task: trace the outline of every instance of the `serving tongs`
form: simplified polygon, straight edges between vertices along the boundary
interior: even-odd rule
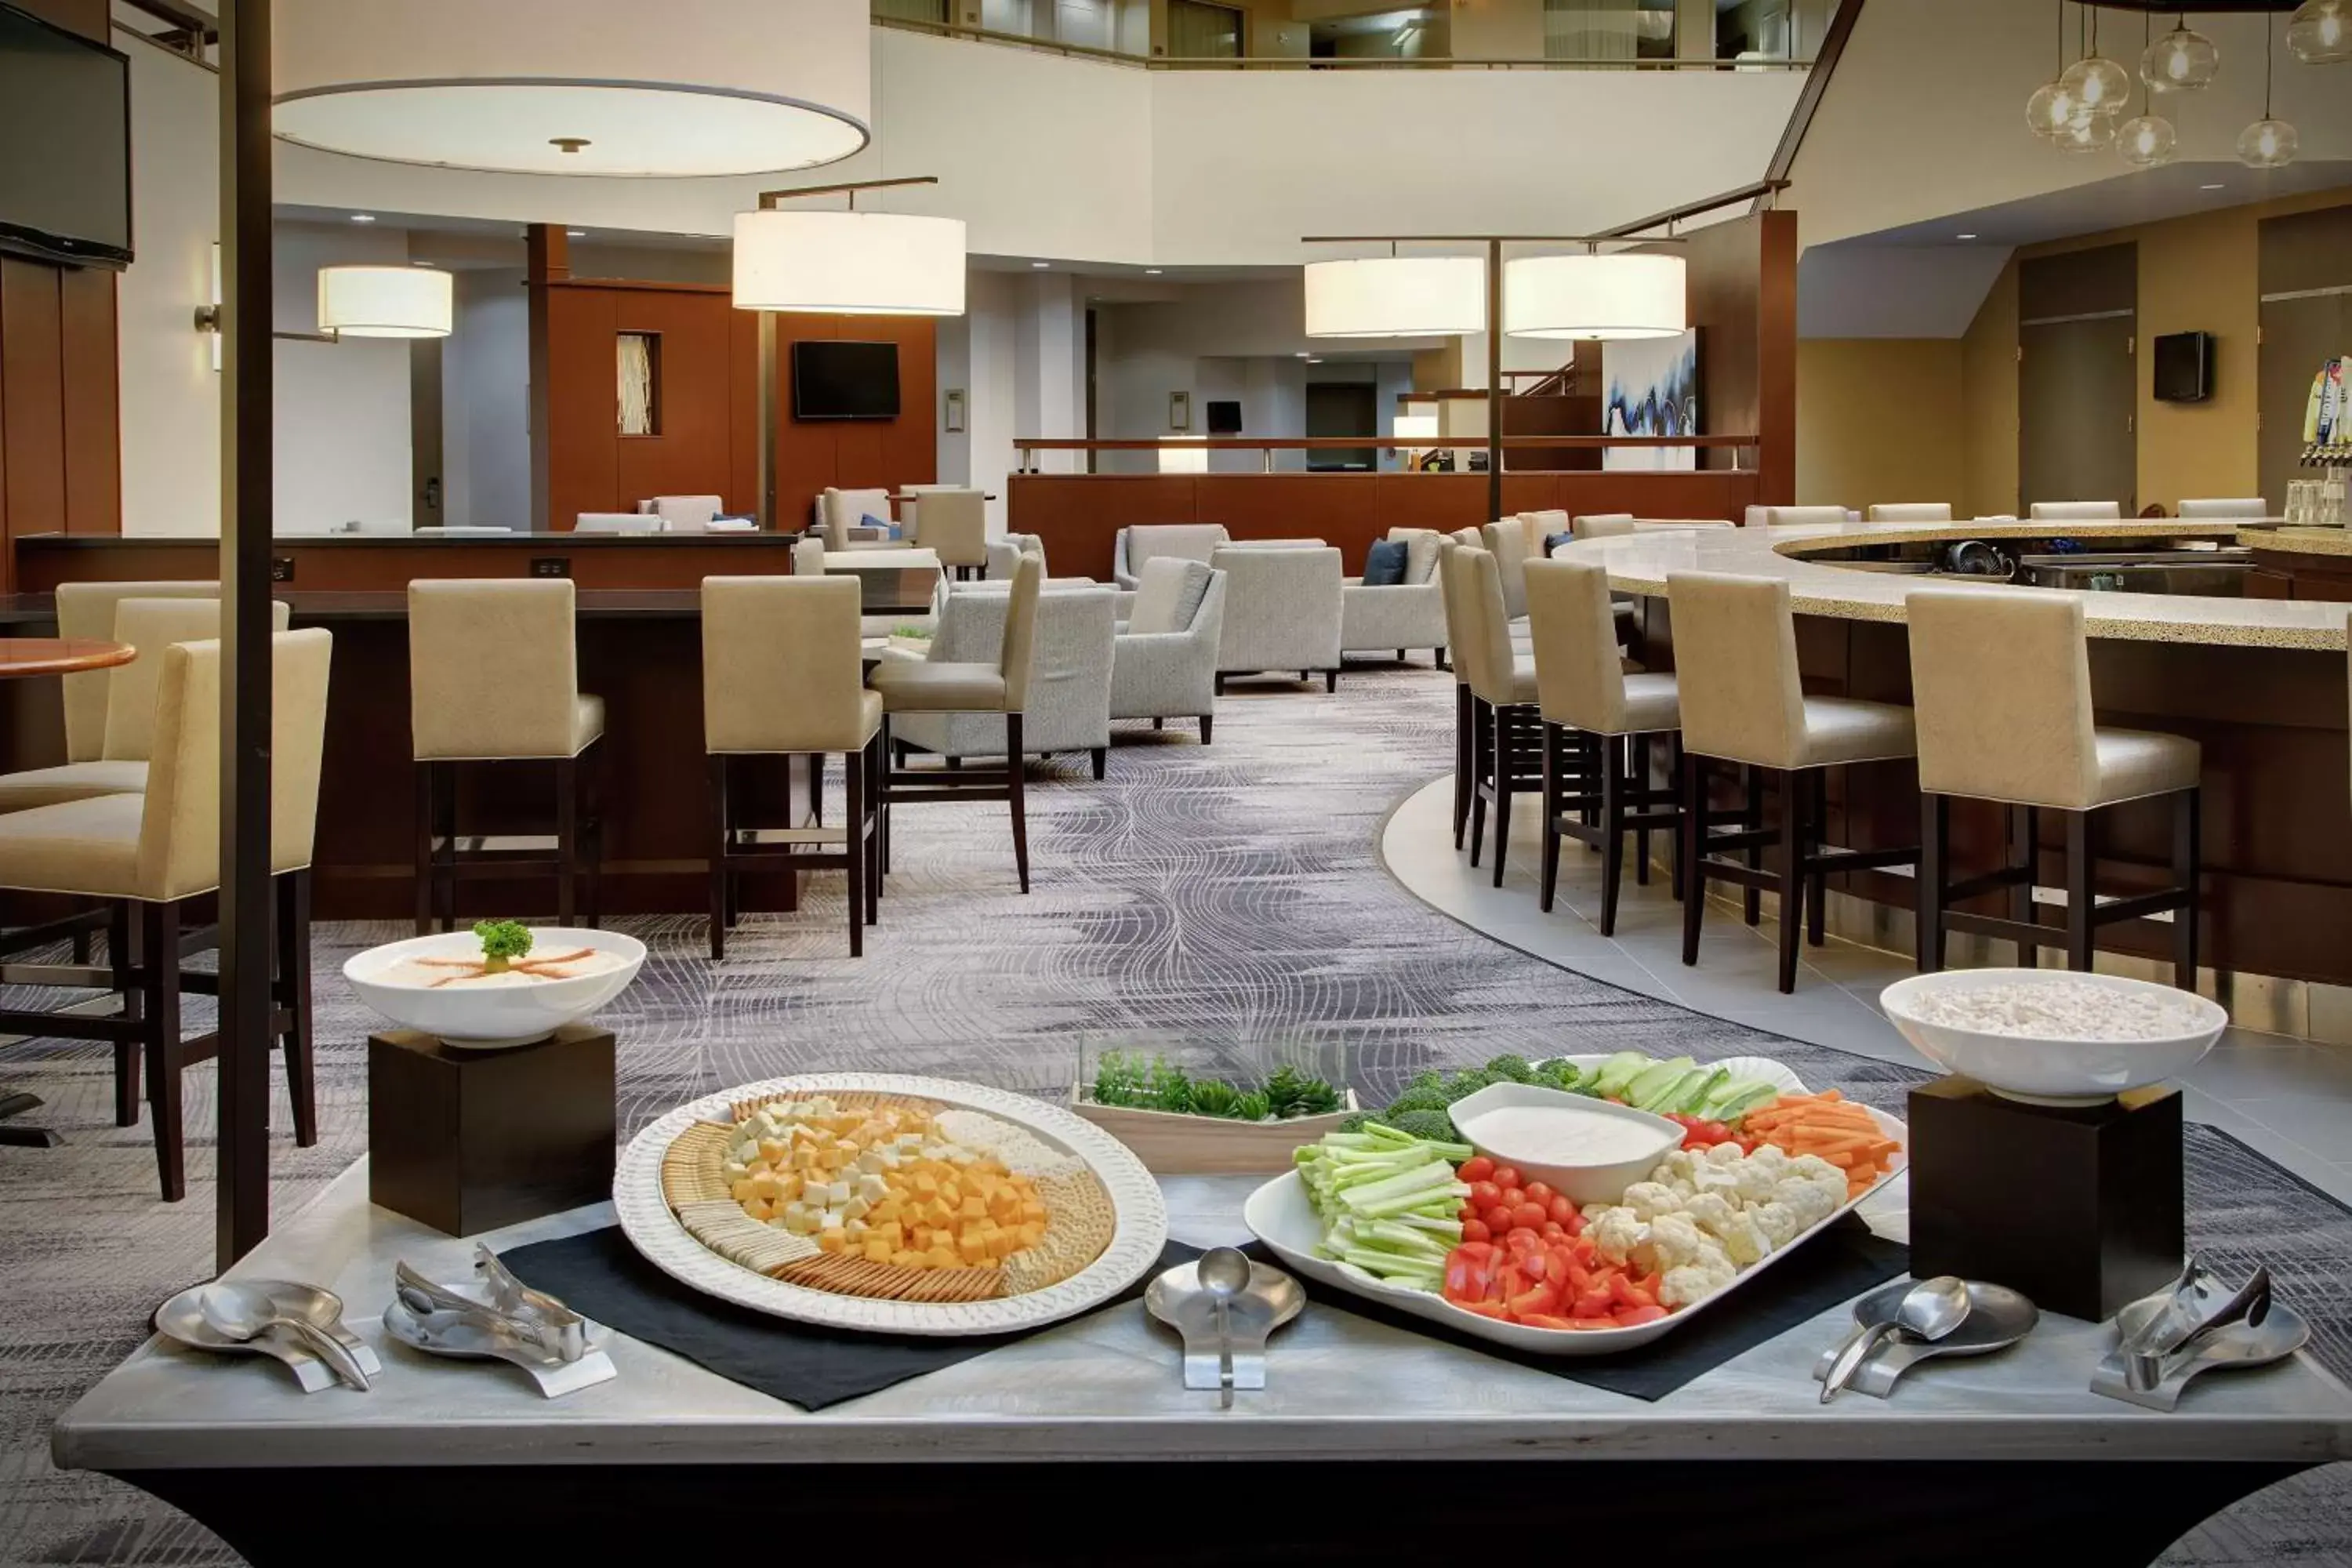
[[[2270,1313],[2273,1284],[2266,1267],[2260,1267],[2234,1291],[2221,1298],[2222,1286],[2200,1254],[2192,1254],[2179,1277],[2161,1293],[2126,1308],[2118,1316],[2119,1337],[2116,1350],[2127,1388],[2141,1393],[2152,1392],[2165,1380],[2168,1365],[2215,1332],[2241,1322],[2259,1329]]]
[[[486,1246],[477,1245],[475,1271],[489,1300],[486,1302],[441,1286],[402,1261],[395,1264],[395,1290],[402,1305],[421,1321],[445,1319],[534,1352],[540,1358],[567,1364],[580,1362],[589,1352],[585,1320],[554,1299],[528,1287],[510,1273]]]

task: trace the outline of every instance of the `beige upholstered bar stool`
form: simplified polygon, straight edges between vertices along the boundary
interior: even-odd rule
[[[584,865],[588,881],[587,919],[596,925],[596,881],[602,849],[593,805],[593,768],[582,763],[604,732],[604,703],[577,690],[574,585],[567,579],[414,580],[408,589],[413,752],[416,764],[416,930],[421,935],[437,916],[444,931],[456,922],[460,878],[541,870],[555,875],[559,924],[573,921],[575,877]],[[461,846],[457,799],[461,768],[509,761],[550,764],[554,774],[556,826],[551,855],[536,847]]]
[[[987,555],[985,496],[977,489],[932,487],[921,489],[917,505],[916,522],[921,547],[934,551],[942,569],[960,581],[979,575],[985,569]]]
[[[1987,586],[1971,590],[1921,590],[1906,595],[1923,805],[1923,842],[1918,896],[1918,964],[1923,971],[1942,968],[1946,934],[1954,930],[2014,940],[2021,966],[2033,966],[2037,946],[2062,947],[2072,970],[2090,970],[2098,930],[2115,922],[2170,912],[2175,985],[2194,990],[2197,965],[2200,747],[2186,737],[2095,725],[2082,598],[2076,595]],[[2097,814],[2112,806],[2157,796],[2170,797],[2171,887],[2099,902],[2095,889]],[[1998,870],[1955,883],[1948,878],[1948,805],[1955,796],[2000,803],[2008,817],[2007,851]],[[2036,921],[2034,889],[2040,811],[2062,812],[2065,825],[2065,911],[2060,925]],[[2005,889],[2007,918],[1968,912],[1952,906]]]
[[[1562,836],[1599,848],[1604,859],[1600,934],[1613,935],[1627,831],[1637,834],[1636,880],[1647,884],[1650,833],[1677,828],[1675,778],[1680,772],[1680,714],[1674,673],[1626,673],[1616,637],[1616,622],[1604,568],[1587,562],[1539,560],[1527,566],[1528,618],[1544,735],[1543,840],[1540,907],[1548,913],[1553,907]],[[1568,792],[1571,745],[1588,753],[1583,767],[1596,777],[1597,794],[1572,798]],[[1663,734],[1673,743],[1666,787],[1651,784],[1651,740]]]
[[[1524,567],[1531,553],[1523,527],[1517,519],[1483,525],[1480,532],[1485,549],[1495,560],[1507,621],[1522,619],[1527,614]]]
[[[1475,783],[1474,735],[1475,727],[1475,697],[1468,684],[1467,658],[1459,651],[1465,647],[1474,623],[1462,607],[1461,584],[1465,575],[1454,559],[1464,545],[1452,534],[1441,536],[1438,574],[1455,687],[1455,739],[1452,819],[1454,846],[1458,852],[1464,847]]]
[[[1902,522],[1917,523],[1948,521],[1952,517],[1952,509],[1948,503],[1932,502],[1928,503],[1874,503],[1867,508],[1867,521],[1874,522]]]
[[[182,971],[182,920],[186,901],[214,893],[219,884],[221,659],[217,640],[156,646],[140,660],[154,662],[151,762],[146,790],[61,803],[0,816],[0,889],[103,901],[115,912],[118,931],[137,923],[136,956],[117,952],[115,988],[126,997],[118,1016],[0,1010],[0,1032],[110,1042],[117,1050],[119,1125],[135,1121],[142,1057],[152,1106],[162,1195],[170,1202],[185,1195],[182,1080],[184,1068],[215,1057],[219,1037],[180,1037],[182,992],[216,993],[217,975]],[[332,638],[316,628],[274,636],[269,867],[275,884],[273,974],[268,1035],[283,1046],[298,1144],[317,1142],[312,1058],[309,884]]]
[[[1543,786],[1543,744],[1534,660],[1517,655],[1511,643],[1499,573],[1492,552],[1464,548],[1451,552],[1465,639],[1457,650],[1457,665],[1468,655],[1465,673],[1473,699],[1473,768],[1470,833],[1471,865],[1478,865],[1488,804],[1494,806],[1496,829],[1492,882],[1500,887],[1507,865],[1513,796],[1521,794],[1540,795]]]
[[[1913,712],[1905,706],[1854,699],[1808,695],[1801,687],[1788,584],[1781,580],[1706,573],[1676,573],[1667,576],[1684,744],[1682,848],[1685,902],[1684,963],[1696,963],[1707,879],[1727,880],[1750,891],[1777,889],[1780,903],[1779,990],[1793,992],[1801,925],[1817,946],[1822,941],[1826,876],[1916,862],[1917,847],[1821,852],[1826,768],[1912,758],[1916,753]],[[1750,770],[1747,821],[1731,834],[1711,836],[1706,769],[1710,760],[1741,763]],[[1780,798],[1778,828],[1762,827],[1756,769],[1779,774]],[[1777,874],[1755,864],[1755,853],[1775,843],[1781,852]],[[1709,850],[1748,851],[1746,864],[1723,860]]]
[[[825,577],[712,577],[701,583],[704,721],[711,793],[710,953],[714,961],[725,957],[725,936],[740,909],[740,875],[762,868],[793,876],[803,870],[845,870],[850,954],[862,957],[863,930],[877,917],[879,743],[883,701],[863,684],[859,585],[851,576]],[[776,830],[740,825],[729,791],[730,759],[748,756],[820,757],[840,754],[845,763],[845,809],[843,826],[808,826],[795,820]]]
[[[1008,804],[1019,884],[1025,894],[1030,885],[1024,785],[1024,718],[1032,668],[1038,600],[1044,574],[1041,556],[1022,552],[1010,584],[999,658],[995,664],[907,659],[887,660],[875,668],[866,682],[882,699],[884,716],[880,740],[881,869],[889,870],[890,813],[897,805],[908,803],[1004,801]],[[895,765],[890,754],[888,726],[891,713],[1002,713],[1007,733],[1003,768],[919,769]]]

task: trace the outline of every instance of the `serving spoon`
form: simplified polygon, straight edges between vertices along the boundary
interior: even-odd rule
[[[1899,1331],[1927,1342],[1940,1341],[1949,1335],[1969,1315],[1971,1305],[1965,1280],[1946,1274],[1920,1281],[1904,1295],[1893,1321],[1869,1324],[1846,1343],[1825,1375],[1820,1402],[1825,1405],[1834,1399],[1884,1339]]]
[[[1234,1375],[1230,1315],[1232,1300],[1250,1287],[1253,1266],[1244,1253],[1232,1247],[1216,1247],[1205,1252],[1196,1263],[1196,1278],[1213,1299],[1218,1337],[1221,1407],[1230,1408],[1234,1403]]]
[[[226,1339],[242,1343],[254,1340],[273,1329],[284,1328],[295,1334],[341,1378],[363,1392],[372,1387],[367,1374],[343,1344],[314,1322],[284,1312],[267,1293],[248,1285],[216,1281],[204,1289],[200,1300],[201,1312],[207,1325]]]

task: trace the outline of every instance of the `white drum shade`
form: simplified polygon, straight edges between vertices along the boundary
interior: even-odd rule
[[[733,256],[733,303],[739,308],[762,310],[929,316],[958,316],[965,310],[965,224],[958,218],[850,211],[764,210],[736,215]]]
[[[1305,332],[1311,337],[1373,337],[1452,335],[1484,331],[1486,324],[1485,261],[1475,257],[1390,257],[1311,262],[1305,266]]]
[[[449,336],[453,329],[453,274],[440,269],[413,267],[350,265],[321,268],[317,276],[319,330],[349,337],[411,339]]]
[[[1408,415],[1399,414],[1392,420],[1392,438],[1401,441],[1418,439],[1433,441],[1440,436],[1439,418],[1436,415]]]
[[[1164,474],[1202,474],[1209,471],[1209,448],[1196,444],[1179,444],[1164,438],[1157,456],[1159,471]]]
[[[1540,339],[1622,340],[1675,336],[1686,329],[1685,259],[1676,254],[1580,254],[1525,258],[1506,262],[1503,318],[1506,334]]]
[[[866,0],[285,0],[274,7],[275,133],[301,145],[379,160],[513,173],[636,176],[733,176],[809,167],[851,156],[868,142],[871,24]]]

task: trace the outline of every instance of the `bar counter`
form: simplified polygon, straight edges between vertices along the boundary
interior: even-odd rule
[[[2269,599],[2092,592],[2084,595],[2100,722],[2187,735],[2203,747],[2203,959],[2242,1023],[2267,1026],[2254,976],[2340,987],[2352,984],[2352,835],[2346,819],[2352,778],[2352,734],[2347,734],[2346,604]],[[1617,590],[1643,596],[1645,658],[1654,668],[1671,668],[1673,634],[1664,595],[1670,572],[1701,570],[1779,577],[1790,584],[1800,658],[1810,690],[1894,702],[1912,700],[1903,599],[1912,588],[1965,582],[1859,569],[1808,557],[1877,545],[2000,538],[2234,538],[2262,552],[2264,530],[2147,519],[2110,523],[1853,524],[1663,533],[1564,544],[1562,557],[1601,561]],[[1920,828],[1915,773],[1908,764],[1852,768],[1832,783],[1831,841],[1855,847],[1916,844]],[[2126,893],[2161,886],[2169,849],[2168,814],[2160,802],[2128,804],[2100,814],[2101,887]],[[1964,878],[1994,866],[2000,814],[1989,804],[1953,803],[1953,877]],[[1881,937],[1906,942],[1912,881],[1875,871],[1833,880],[1833,885],[1899,913]],[[2162,933],[2141,921],[2107,928],[2102,944],[2161,957]],[[2062,886],[2062,848],[2045,813],[2040,883]]]

